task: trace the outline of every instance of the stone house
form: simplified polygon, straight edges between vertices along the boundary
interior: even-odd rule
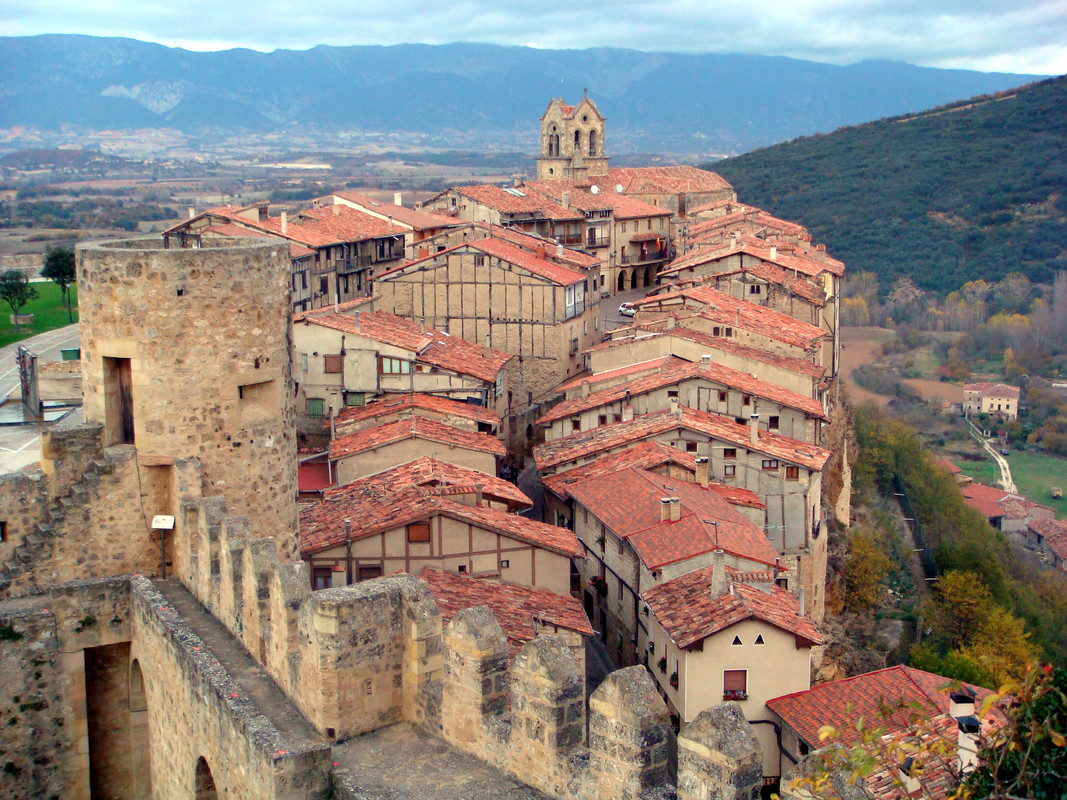
[[[672,316],[676,324],[785,357],[809,361],[833,371],[833,336],[821,328],[766,307],[759,306],[704,285],[699,285],[654,296],[635,302],[635,323]]]
[[[821,427],[827,418],[819,401],[787,390],[749,374],[714,363],[707,354],[699,362],[691,362],[672,356],[661,360],[658,367],[643,375],[631,374],[624,383],[609,373],[603,388],[596,374],[583,379],[578,395],[559,402],[538,420],[538,424],[547,428],[545,439],[549,441],[580,431],[621,421],[625,406],[630,406],[634,415],[667,410],[679,405],[733,418],[740,423],[746,423],[753,414],[757,415],[760,429],[812,444],[819,444]]]
[[[426,567],[468,575],[497,574],[503,582],[544,589],[556,594],[569,595],[571,584],[571,559],[585,555],[573,532],[532,520],[506,510],[530,502],[513,485],[473,470],[439,470],[416,485],[406,476],[414,467],[400,466],[324,492],[324,499],[300,512],[300,542],[302,558],[308,563],[314,588],[340,586],[396,572],[419,574]],[[420,473],[430,469],[423,464]]]
[[[1050,518],[1028,520],[1024,533],[1028,545],[1042,552],[1055,569],[1064,571],[1067,563],[1067,521]]]
[[[303,311],[371,295],[371,283],[376,273],[396,265],[403,259],[405,232],[398,226],[350,206],[337,205],[300,211],[290,219],[286,211],[275,217],[269,216],[269,205],[265,202],[241,208],[216,208],[190,218],[164,231],[165,246],[194,246],[204,238],[224,238],[265,235],[281,238],[313,252],[298,251],[299,258],[295,258],[291,278],[294,295],[294,310]]]
[[[419,417],[431,419],[467,431],[498,435],[501,423],[499,416],[492,410],[471,403],[425,393],[401,393],[386,395],[369,401],[363,406],[344,408],[333,420],[335,437],[366,430],[389,423]]]
[[[334,483],[340,486],[385,468],[402,464],[424,455],[496,476],[506,451],[503,444],[493,435],[468,430],[421,416],[414,416],[337,436],[329,442],[329,457]]]
[[[642,372],[651,363],[661,363],[662,359],[673,355],[691,362],[701,362],[706,354],[717,364],[742,372],[754,374],[789,391],[816,399],[825,405],[825,395],[829,385],[825,368],[808,360],[777,355],[755,347],[741,344],[734,340],[679,325],[673,316],[612,330],[605,341],[589,349],[585,354],[589,371],[603,380],[628,379],[627,371]],[[585,378],[581,376],[563,385],[570,391]]]
[[[959,486],[965,503],[985,516],[991,526],[1005,532],[1021,533],[1024,537],[1027,524],[1033,520],[1052,519],[1056,516],[1054,510],[1048,507],[1028,500],[1023,496],[975,482]]]
[[[801,692],[810,688],[811,648],[823,643],[811,620],[805,614],[804,599],[777,586],[775,571],[742,572],[727,566],[724,552],[716,551],[711,565],[644,590],[642,597],[642,613],[647,621],[647,634],[638,641],[644,660],[669,708],[686,725],[701,712],[722,702],[736,703],[750,722],[778,720],[765,704],[784,693]],[[764,783],[781,778],[782,761],[774,726],[756,724],[752,728],[762,747]]]
[[[665,166],[661,167],[630,167],[609,169],[605,177],[590,177],[589,182],[603,192],[616,192],[670,210],[677,226],[686,217],[689,208],[702,206],[712,202],[725,201],[736,202],[736,194],[730,184],[717,174],[690,166]]]
[[[1007,419],[1017,419],[1019,407],[1020,388],[999,383],[979,382],[965,384],[963,406],[965,415],[982,413]]]
[[[550,180],[559,179],[583,181],[592,177],[605,175],[608,171],[608,160],[605,149],[605,119],[591,99],[585,96],[575,105],[565,104],[561,98],[553,98],[540,119],[541,137],[540,156],[537,160],[537,180]]]
[[[811,238],[806,228],[800,224],[775,217],[762,209],[733,201],[717,201],[692,208],[687,213],[687,242],[697,245],[709,245],[730,239],[735,233],[744,236],[749,235],[764,239],[771,239],[797,245]]]
[[[296,391],[298,430],[305,435],[322,435],[325,422],[345,408],[361,406],[371,398],[387,394],[421,392],[478,404],[499,414],[506,410],[507,374],[505,367],[513,356],[376,309],[377,300],[369,299],[294,315],[292,359]]]
[[[541,245],[531,252],[510,240],[495,237],[469,242],[409,263],[380,276],[376,285],[383,309],[458,337],[514,356],[505,367],[507,389],[503,414],[510,416],[507,440],[516,445],[533,435],[533,416],[558,383],[580,371],[585,364],[581,352],[599,340],[599,293],[595,290],[596,272],[562,264],[557,258],[566,256]],[[528,431],[520,430],[517,415],[528,417]]]
[[[395,225],[404,230],[404,245],[406,259],[416,259],[421,248],[429,247],[431,242],[436,242],[447,236],[464,224],[453,217],[446,217],[412,208],[403,205],[401,193],[395,191],[393,203],[379,202],[364,194],[350,190],[342,190],[315,200],[314,205],[319,206],[342,205],[358,209],[371,216]],[[440,249],[444,249],[444,245],[439,245]]]
[[[640,663],[641,657],[637,644],[647,630],[647,617],[639,612],[639,596],[649,588],[708,565],[716,548],[726,552],[730,565],[745,570],[774,568],[779,557],[762,531],[734,509],[718,492],[694,482],[676,481],[667,476],[633,468],[624,468],[570,484],[568,490],[574,506],[573,527],[585,550],[585,559],[577,563],[585,609],[605,642],[621,664]]]

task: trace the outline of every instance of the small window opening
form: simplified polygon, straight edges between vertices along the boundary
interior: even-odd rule
[[[764,645],[765,643],[761,634],[759,635],[758,635],[754,643],[756,645]]]
[[[742,642],[738,636],[735,636],[732,642],[732,646],[737,646],[742,645]]]

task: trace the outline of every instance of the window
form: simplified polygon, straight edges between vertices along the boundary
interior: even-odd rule
[[[238,390],[239,408],[242,422],[247,424],[265,421],[274,417],[277,412],[278,401],[275,382],[271,380],[254,383],[239,385]]]
[[[755,645],[764,645],[765,643],[763,638],[761,634],[759,635],[758,635],[754,642]]]
[[[580,422],[580,418],[571,418],[571,425],[572,431],[580,431],[581,427]]]
[[[427,522],[420,522],[407,525],[407,538],[408,542],[417,543],[423,543],[430,542],[431,538],[430,533],[430,524]]]
[[[742,700],[747,699],[747,670],[725,670],[723,674],[723,688],[724,692],[723,697],[724,700]]]
[[[713,326],[712,335],[715,336],[720,336],[720,330],[721,330],[719,326]]]
[[[382,573],[382,567],[379,565],[360,565],[358,568],[357,577],[358,581],[363,581],[381,577]]]
[[[474,263],[475,267],[485,267],[485,255],[475,255],[474,259]]]
[[[613,421],[614,423],[618,423],[622,421],[622,417],[621,414],[613,414]]]
[[[763,459],[761,466],[762,470],[775,471],[779,469],[779,464],[778,460],[774,459]]]
[[[599,414],[598,417],[598,426],[602,426],[607,424],[607,414]]]
[[[751,396],[747,395],[742,395],[742,405],[746,407],[751,405]]]
[[[785,479],[791,481],[795,481],[799,480],[799,467],[795,466],[786,466],[785,473]]]
[[[761,286],[757,284],[753,284],[749,286],[749,294],[757,295],[761,294]]]
[[[380,356],[379,359],[379,371],[381,375],[405,375],[411,373],[410,362],[402,359]]]
[[[305,353],[301,353],[301,363],[302,371],[306,373],[308,370],[308,355]]]
[[[626,223],[621,221],[620,226],[620,233],[626,233]]]
[[[725,330],[724,336],[727,337],[732,337],[733,333],[731,327],[726,327]]]
[[[509,559],[502,559],[500,562],[500,567],[501,569],[505,569],[509,568],[510,564]]]
[[[466,564],[462,564],[458,566],[457,570],[459,574],[466,574],[468,569]]]
[[[726,391],[718,391],[718,398],[720,403],[726,403],[728,396]]]
[[[735,459],[737,455],[737,451],[736,448],[723,448],[723,459]]]
[[[324,399],[320,398],[314,398],[308,397],[306,403],[306,411],[308,417],[324,417]]]
[[[778,430],[780,425],[780,417],[777,415],[771,415],[768,420],[768,426],[769,430]]]
[[[678,399],[679,393],[677,389],[667,390],[667,395],[668,399]]]
[[[361,392],[345,392],[344,394],[345,404],[350,407],[356,407],[365,405],[365,394]]]
[[[8,530],[6,521],[0,521],[0,542],[8,542]]]
[[[331,588],[332,584],[332,569],[328,568],[315,568],[313,576],[313,588],[316,590]]]
[[[698,442],[685,442],[685,451],[693,453],[697,452]]]
[[[327,374],[340,374],[343,369],[343,356],[336,354],[324,355],[324,372]]]
[[[734,478],[736,471],[736,465],[728,464],[724,466],[723,472],[724,478]]]
[[[735,636],[732,642],[732,646],[739,646],[743,644],[739,637]]]

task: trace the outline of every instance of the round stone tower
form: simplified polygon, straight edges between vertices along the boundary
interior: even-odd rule
[[[253,536],[276,536],[282,554],[296,551],[298,517],[293,395],[290,361],[292,335],[289,250],[287,244],[259,239],[204,240],[202,247],[165,249],[161,239],[96,242],[77,246],[78,283],[86,421],[103,423],[106,445],[134,444],[140,466],[164,467],[183,457],[200,459],[204,496],[224,496],[230,513],[247,515]]]

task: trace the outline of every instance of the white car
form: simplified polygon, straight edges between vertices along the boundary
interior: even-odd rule
[[[618,309],[618,313],[623,316],[633,317],[635,314],[635,310],[632,304],[633,303],[625,302],[620,305]]]

